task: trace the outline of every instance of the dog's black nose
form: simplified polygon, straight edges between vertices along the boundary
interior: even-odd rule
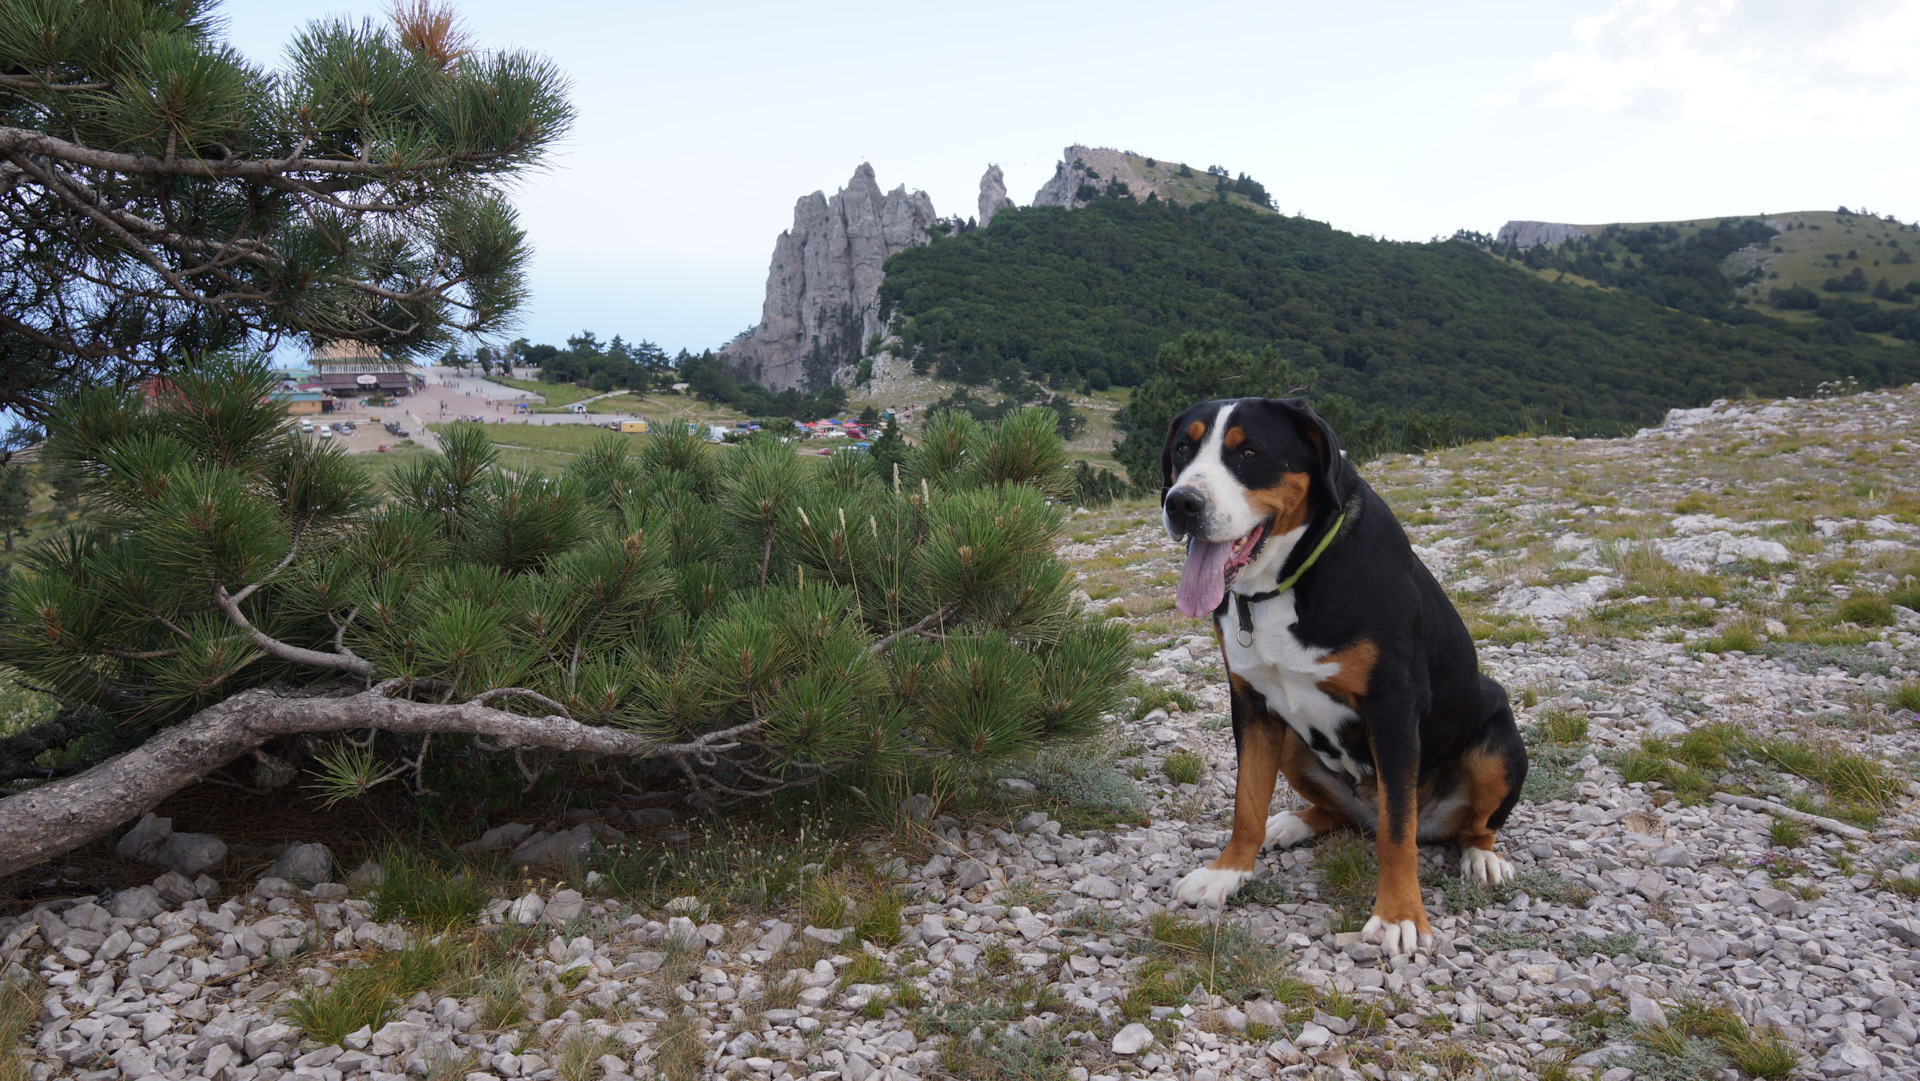
[[[1198,525],[1206,509],[1206,497],[1196,489],[1181,486],[1169,492],[1164,503],[1168,522],[1176,532],[1183,536],[1191,534]]]

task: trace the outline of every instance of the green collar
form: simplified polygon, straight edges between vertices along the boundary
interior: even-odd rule
[[[1326,531],[1307,557],[1293,573],[1278,583],[1274,589],[1253,595],[1238,593],[1233,594],[1238,618],[1240,645],[1245,646],[1250,645],[1252,633],[1251,604],[1274,598],[1292,589],[1306,572],[1310,570],[1338,535],[1346,516],[1344,510]]]

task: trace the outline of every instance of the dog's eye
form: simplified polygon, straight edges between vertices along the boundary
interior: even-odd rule
[[[1183,444],[1175,447],[1175,455],[1182,458],[1187,457],[1190,453],[1190,448]]]
[[[1257,456],[1257,451],[1252,448],[1247,448],[1242,450],[1240,456],[1244,459],[1251,459]]]

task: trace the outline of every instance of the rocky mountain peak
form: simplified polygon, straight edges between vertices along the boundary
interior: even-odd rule
[[[981,178],[978,202],[978,227],[983,228],[988,226],[992,218],[999,210],[1014,205],[1008,197],[1003,174],[998,164],[991,164]]]
[[[1578,225],[1535,221],[1513,220],[1505,223],[1498,232],[1495,242],[1497,246],[1503,247],[1511,244],[1523,250],[1538,247],[1555,247],[1584,233]]]
[[[876,306],[884,261],[899,250],[928,242],[936,213],[926,193],[899,186],[883,195],[870,163],[861,163],[844,187],[831,197],[818,190],[796,201],[793,226],[775,240],[761,322],[722,350],[738,373],[777,390],[796,388],[811,391],[826,387],[836,369],[857,362],[869,338],[883,331]]]
[[[1064,149],[1054,175],[1037,191],[1033,201],[1034,206],[1057,206],[1074,209],[1091,201],[1092,193],[1103,189],[1113,179],[1120,179],[1135,191],[1143,191],[1145,186],[1133,188],[1133,183],[1141,181],[1127,162],[1125,154],[1113,150],[1075,145]]]

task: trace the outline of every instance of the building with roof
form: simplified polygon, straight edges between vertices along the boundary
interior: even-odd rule
[[[424,375],[418,373],[405,361],[385,357],[377,347],[361,342],[335,341],[316,348],[310,358],[311,367],[318,373],[320,382],[327,392],[339,398],[373,394],[405,395],[424,384]]]
[[[288,413],[292,415],[308,415],[331,412],[334,406],[333,396],[324,391],[306,391],[280,392],[274,396],[286,404]]]

